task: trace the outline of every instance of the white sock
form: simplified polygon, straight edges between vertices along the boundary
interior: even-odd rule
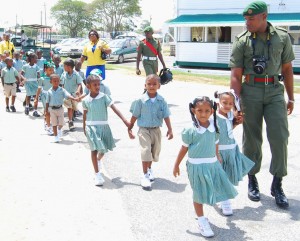
[[[204,216],[200,216],[199,218],[198,216],[198,222],[200,223],[204,222],[206,218]]]

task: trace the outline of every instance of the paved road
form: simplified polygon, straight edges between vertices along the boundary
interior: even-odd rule
[[[197,95],[211,95],[218,87],[216,86],[174,81],[166,86],[162,86],[160,92],[168,101],[172,114],[171,119],[174,131],[174,139],[169,141],[164,137],[162,143],[161,161],[153,166],[156,178],[151,191],[143,191],[139,184],[141,173],[141,166],[138,140],[130,140],[127,136],[126,128],[113,112],[109,110],[109,121],[118,146],[104,158],[105,185],[101,188],[93,187],[92,168],[85,137],[82,132],[80,117],[75,123],[77,131],[70,133],[65,130],[66,140],[56,146],[60,149],[53,149],[42,129],[42,120],[33,120],[21,113],[17,116],[18,123],[23,123],[25,129],[35,129],[28,139],[20,129],[13,134],[22,140],[27,149],[35,145],[34,139],[40,140],[46,152],[27,152],[23,155],[18,153],[17,158],[12,160],[8,150],[14,150],[10,132],[4,131],[5,115],[13,116],[1,111],[1,143],[6,143],[6,148],[1,150],[0,173],[0,194],[6,198],[0,198],[0,212],[6,215],[0,215],[1,231],[0,240],[45,240],[34,238],[40,236],[35,233],[44,232],[50,236],[47,240],[96,240],[95,235],[101,240],[122,240],[118,237],[124,235],[123,240],[183,241],[204,240],[199,234],[196,227],[196,218],[192,204],[192,193],[187,178],[184,162],[181,166],[182,174],[177,180],[172,175],[172,170],[175,159],[181,145],[180,133],[183,127],[191,121],[187,104]],[[270,156],[268,144],[264,143],[264,161],[258,178],[262,195],[262,202],[252,202],[247,199],[247,182],[243,181],[238,187],[239,195],[233,202],[234,215],[230,217],[222,216],[218,207],[205,206],[205,212],[211,223],[216,236],[210,240],[273,240],[299,240],[300,208],[300,190],[297,184],[300,183],[299,144],[299,131],[300,107],[296,105],[295,111],[289,118],[290,129],[289,174],[284,180],[284,189],[290,201],[290,208],[287,212],[277,208],[269,190],[272,178],[268,171]],[[127,118],[130,118],[129,107],[132,100],[140,95],[143,89],[144,78],[137,76],[127,76],[116,70],[108,71],[105,83],[110,86],[113,98],[117,106]],[[19,189],[27,191],[33,188],[37,191],[34,196],[19,197]],[[239,145],[241,142],[242,127],[237,127],[234,132]],[[55,199],[56,208],[62,213],[53,212],[53,207],[48,204]],[[16,168],[19,161],[26,171]],[[71,205],[72,214],[63,210]],[[296,95],[296,103],[300,102],[300,95]],[[42,167],[38,160],[46,162]],[[14,220],[19,228],[13,228]],[[162,133],[166,133],[166,128],[162,127]],[[18,98],[23,99],[24,92]],[[103,232],[106,238],[100,238]],[[49,205],[42,205],[43,201]],[[31,222],[27,222],[29,215]],[[60,158],[56,159],[59,152]],[[37,173],[43,168],[42,173]]]

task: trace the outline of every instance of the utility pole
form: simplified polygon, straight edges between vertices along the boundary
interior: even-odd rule
[[[16,19],[15,32],[15,38],[17,35],[17,16],[16,14]]]
[[[46,4],[44,1],[44,12],[45,20],[45,24],[47,27],[46,14]],[[47,38],[47,28],[46,30],[46,40]]]

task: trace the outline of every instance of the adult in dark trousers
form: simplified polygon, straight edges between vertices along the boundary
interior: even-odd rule
[[[145,36],[146,38],[141,41],[139,45],[138,50],[136,65],[136,74],[140,76],[141,72],[139,68],[141,58],[142,58],[143,66],[145,70],[147,76],[151,74],[157,74],[158,70],[158,59],[159,59],[165,70],[166,66],[161,53],[161,46],[159,40],[153,38],[153,34],[154,32],[152,27],[151,26],[147,26],[144,30]]]
[[[258,183],[255,175],[260,171],[262,158],[262,129],[263,119],[265,120],[268,139],[272,156],[269,172],[273,175],[273,181],[271,187],[271,195],[275,197],[276,204],[281,208],[287,208],[289,204],[282,188],[282,177],[287,176],[287,147],[289,134],[287,116],[292,113],[294,106],[293,79],[293,71],[291,62],[295,59],[289,35],[286,30],[278,27],[274,27],[271,23],[267,21],[267,6],[265,2],[259,1],[255,1],[250,4],[244,9],[243,13],[246,23],[247,30],[237,36],[234,42],[229,66],[231,67],[231,87],[241,99],[244,114],[243,133],[243,151],[246,156],[255,162],[255,165],[249,173],[248,196],[251,201],[260,201],[260,195]],[[286,102],[284,98],[284,87],[289,98]]]

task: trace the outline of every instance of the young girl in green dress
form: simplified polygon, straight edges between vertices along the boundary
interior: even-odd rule
[[[91,157],[95,173],[95,185],[100,186],[104,185],[104,180],[99,170],[98,166],[105,153],[111,150],[115,147],[115,143],[112,134],[111,130],[108,124],[108,117],[107,108],[111,107],[114,112],[119,116],[127,127],[130,125],[130,124],[116,107],[113,103],[112,99],[107,95],[101,92],[100,91],[100,79],[98,75],[89,75],[86,80],[87,88],[89,89],[90,93],[83,99],[82,104],[84,113],[83,114],[83,126],[84,132],[87,138],[91,151]]]
[[[40,68],[36,65],[37,59],[37,55],[34,53],[29,53],[28,58],[28,64],[25,64],[22,69],[21,73],[21,77],[25,86],[26,93],[26,97],[25,114],[29,116],[29,108],[30,100],[31,96],[35,96],[38,88],[38,80],[40,77]],[[40,116],[37,111],[37,106],[35,106],[34,109],[33,115],[34,117],[38,117]]]
[[[218,151],[218,128],[216,122],[216,104],[206,96],[196,98],[193,102],[189,104],[190,113],[193,121],[192,125],[186,128],[182,132],[182,139],[183,143],[176,160],[173,171],[174,176],[177,177],[180,173],[179,166],[185,155],[188,153],[187,166],[188,177],[193,191],[193,198],[194,206],[198,219],[198,225],[200,233],[205,237],[212,237],[214,234],[210,227],[209,223],[206,217],[204,217],[203,204],[213,205],[219,202],[233,198],[238,194],[229,180],[220,163],[220,157],[217,155]],[[210,118],[212,114],[214,114],[214,119]]]
[[[233,129],[239,124],[243,123],[243,116],[240,110],[239,100],[236,96],[233,90],[227,90],[223,91],[215,91],[215,97],[218,101],[217,121],[219,128],[220,132],[219,143],[219,151],[222,161],[222,166],[232,184],[236,186],[251,169],[254,165],[254,162],[241,153],[233,135]],[[220,207],[221,205],[222,212],[225,216],[232,215],[233,213],[231,205],[230,200],[222,201]]]

